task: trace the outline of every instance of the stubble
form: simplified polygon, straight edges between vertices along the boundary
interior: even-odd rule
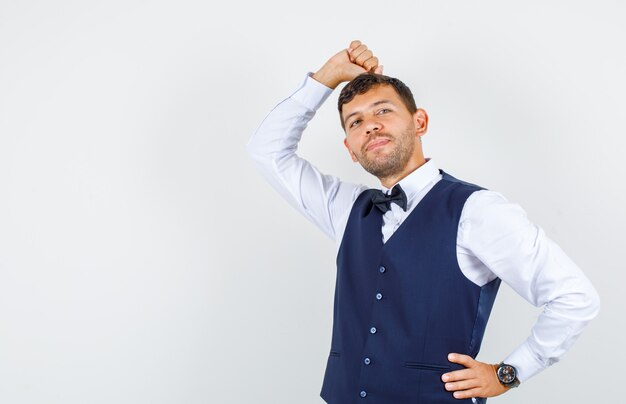
[[[376,138],[381,137],[391,139],[389,144],[394,147],[388,152],[381,151],[367,152],[366,146],[369,142],[364,145],[358,158],[359,162],[364,169],[371,174],[379,178],[388,178],[398,174],[405,168],[412,156],[415,146],[413,139],[413,132],[408,129],[397,137],[392,137],[386,134],[380,133]]]

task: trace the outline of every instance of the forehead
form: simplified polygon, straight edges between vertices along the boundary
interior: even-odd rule
[[[402,100],[393,87],[389,85],[383,84],[372,88],[365,93],[356,95],[350,102],[343,104],[342,109],[342,116],[346,116],[353,113],[362,111],[374,106],[377,103],[385,100],[397,106],[402,106],[404,105]]]

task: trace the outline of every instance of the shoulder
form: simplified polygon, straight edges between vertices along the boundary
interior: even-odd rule
[[[451,207],[459,208],[463,209],[470,197],[478,191],[485,190],[481,186],[468,182],[459,179],[441,170],[441,179],[435,186],[437,190],[435,192],[439,194],[439,197],[443,197]]]
[[[486,246],[498,244],[507,239],[513,245],[522,246],[533,242],[539,234],[540,228],[529,220],[525,211],[519,204],[511,202],[500,193],[488,190],[479,190],[471,195],[467,200],[463,209],[460,221],[460,240],[462,244],[467,243],[473,245],[472,249],[477,251]]]
[[[459,179],[453,176],[442,170],[441,169],[442,181],[446,183],[459,189],[471,190],[472,191],[480,190],[485,189],[478,185],[468,182]]]
[[[515,217],[520,218],[526,218],[526,213],[519,204],[510,201],[502,194],[492,190],[480,189],[468,198],[464,207],[464,215],[468,218],[486,220],[496,220],[506,218],[510,219]]]

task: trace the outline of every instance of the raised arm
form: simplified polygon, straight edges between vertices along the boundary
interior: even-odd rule
[[[381,72],[383,67],[378,66],[378,60],[366,46],[357,41],[353,41],[348,48],[342,50],[333,56],[312,76],[307,76],[301,87],[289,97],[278,104],[263,121],[247,144],[247,150],[261,173],[268,181],[287,201],[331,238],[336,239],[336,223],[348,214],[354,200],[364,190],[363,186],[342,182],[336,177],[323,174],[309,162],[299,157],[296,153],[303,131],[318,109],[337,85],[369,70]]]

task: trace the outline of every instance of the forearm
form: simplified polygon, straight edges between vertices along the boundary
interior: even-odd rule
[[[600,302],[597,292],[589,281],[580,270],[557,245],[542,234],[538,238],[545,238],[539,242],[546,244],[545,268],[538,271],[535,282],[535,294],[533,304],[545,307],[532,329],[528,338],[503,361],[518,367],[520,381],[525,381],[549,366],[559,361],[574,344],[588,324],[599,312]],[[557,276],[543,273],[547,272],[557,273]],[[550,270],[555,267],[559,270]]]
[[[296,154],[299,142],[308,123],[314,116],[316,111],[332,91],[307,76],[299,88],[290,96],[275,106],[262,122],[247,144],[247,150],[258,170],[275,189],[291,204],[298,210],[303,211],[304,204],[299,191],[301,187],[299,179],[307,163]]]
[[[308,123],[313,117],[316,111],[333,91],[307,75],[300,87],[290,96],[275,106],[262,122],[248,142],[247,149],[253,160],[261,165],[268,165],[268,162],[273,162],[295,154],[297,146]]]

